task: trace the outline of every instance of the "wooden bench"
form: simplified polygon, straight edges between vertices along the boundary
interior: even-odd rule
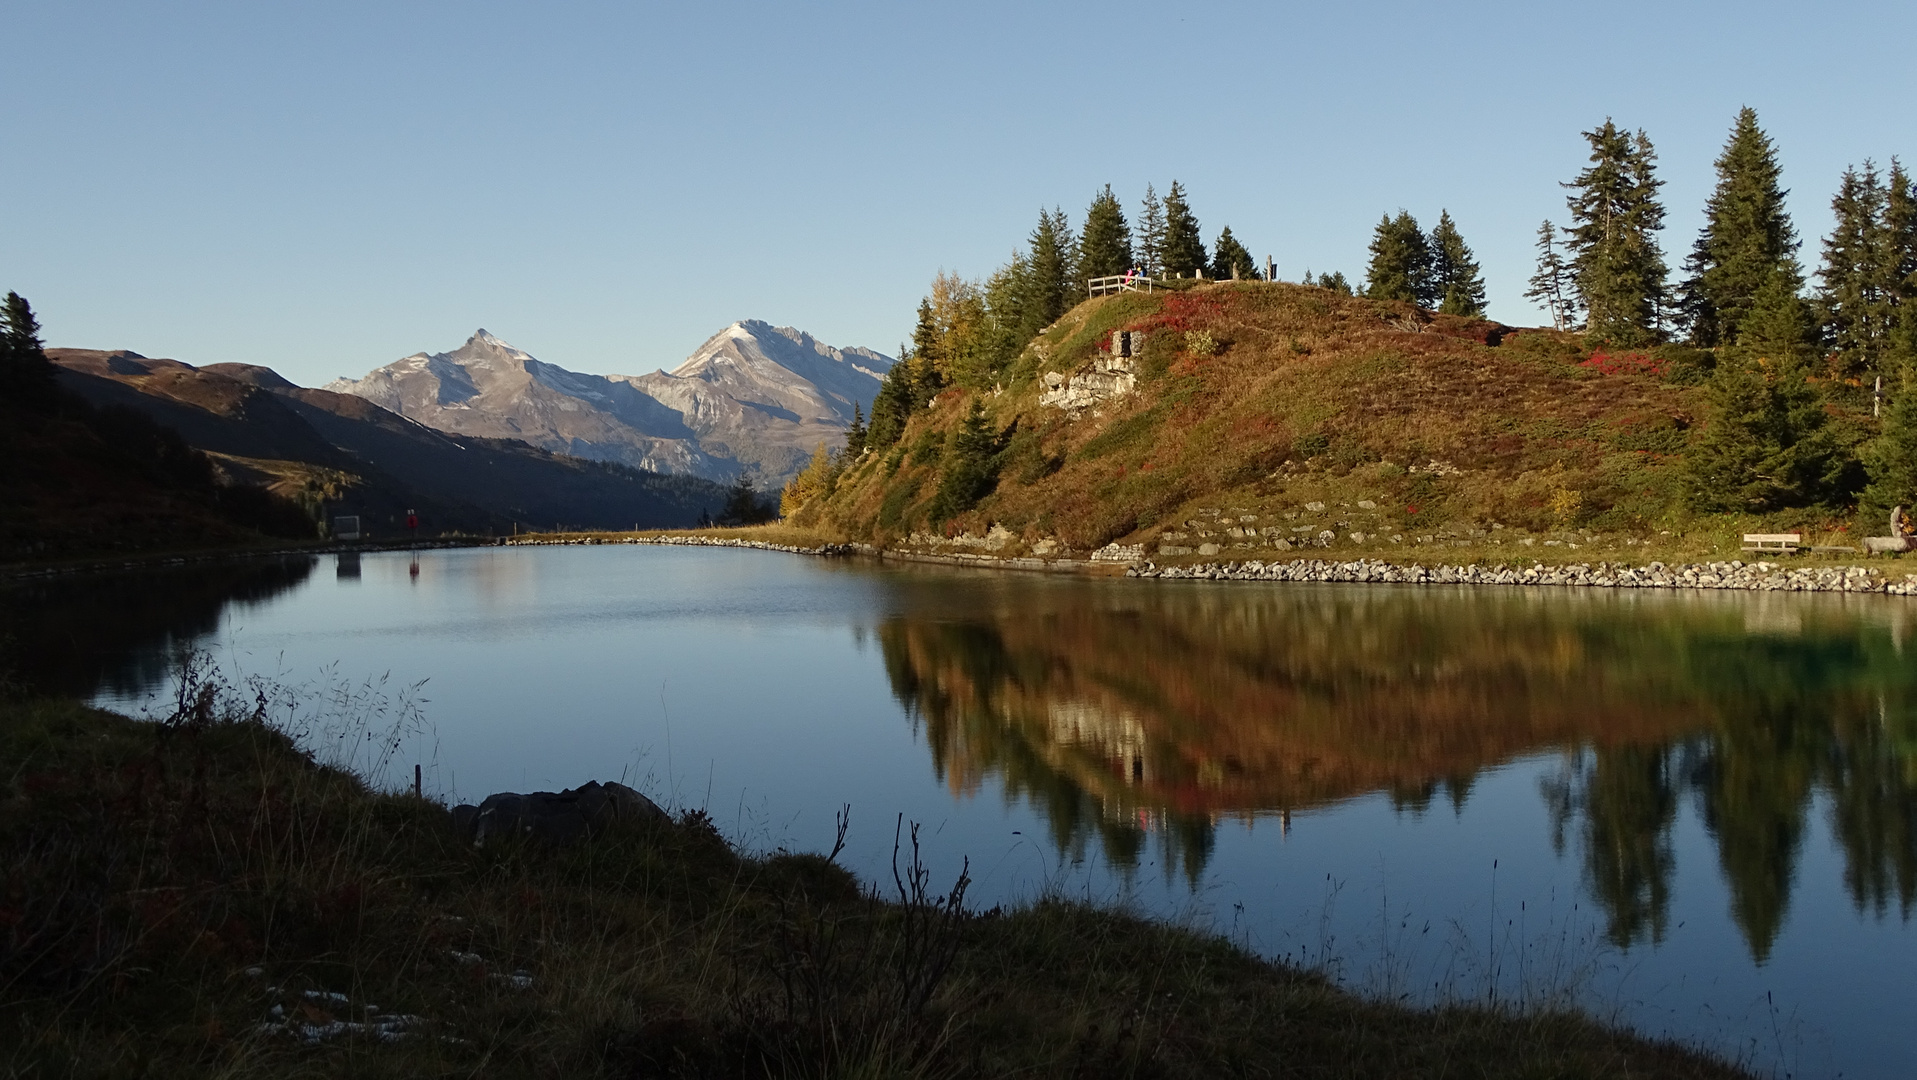
[[[1802,547],[1802,533],[1790,533],[1788,534],[1744,534],[1742,546],[1744,551],[1763,552],[1775,552],[1794,554]]]

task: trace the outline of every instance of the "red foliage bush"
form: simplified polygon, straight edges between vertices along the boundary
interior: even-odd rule
[[[1666,368],[1665,361],[1641,352],[1627,353],[1615,356],[1598,351],[1578,365],[1603,375],[1634,374],[1664,375]]]

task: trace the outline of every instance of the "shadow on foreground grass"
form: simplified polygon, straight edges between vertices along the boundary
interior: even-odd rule
[[[138,722],[63,700],[0,703],[0,1074],[8,1077],[599,1076],[767,1077],[906,1076],[1220,1077],[1233,1076],[1736,1077],[1738,1071],[1672,1045],[1650,1043],[1564,1013],[1524,1015],[1474,1008],[1417,1011],[1359,1000],[1310,975],[1260,960],[1220,940],[1094,908],[1048,901],[1014,911],[968,911],[963,880],[939,894],[904,839],[889,897],[862,887],[829,856],[742,857],[701,814],[605,830],[568,847],[492,842],[479,849],[453,831],[446,808],[415,796],[376,793],[353,774],[318,764],[254,709],[205,701],[162,722]]]

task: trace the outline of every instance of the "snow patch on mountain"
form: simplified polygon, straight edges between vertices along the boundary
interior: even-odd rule
[[[766,485],[781,483],[799,469],[818,445],[839,442],[856,409],[867,409],[893,359],[866,348],[836,348],[794,328],[745,319],[715,334],[675,369],[639,376],[585,374],[544,362],[480,329],[455,351],[408,356],[357,379],[338,378],[324,389],[359,396],[431,427],[462,434],[520,439],[560,453],[724,480],[750,469]]]

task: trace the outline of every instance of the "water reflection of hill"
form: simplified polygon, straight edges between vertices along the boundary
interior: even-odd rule
[[[102,692],[135,697],[162,683],[168,670],[173,644],[193,641],[217,629],[227,604],[261,604],[306,581],[316,561],[312,556],[297,555],[136,572],[82,575],[25,581],[0,589],[0,624],[14,629],[5,643],[5,664],[34,691],[83,697]]]
[[[1022,601],[1009,591],[980,618],[894,617],[878,630],[895,693],[924,724],[938,775],[956,790],[971,790],[990,774],[1044,810],[1061,850],[1078,851],[1094,837],[1118,864],[1135,864],[1152,834],[1196,881],[1220,817],[1298,810],[1378,791],[1419,812],[1441,791],[1462,804],[1480,770],[1542,749],[1567,751],[1560,773],[1544,785],[1545,809],[1565,840],[1574,839],[1620,944],[1662,935],[1675,864],[1671,834],[1681,799],[1695,799],[1733,893],[1733,914],[1761,961],[1782,923],[1814,789],[1829,792],[1850,891],[1858,907],[1909,914],[1917,897],[1917,679],[1905,653],[1900,609],[1773,596],[1692,598],[1363,589],[1049,591]]]

